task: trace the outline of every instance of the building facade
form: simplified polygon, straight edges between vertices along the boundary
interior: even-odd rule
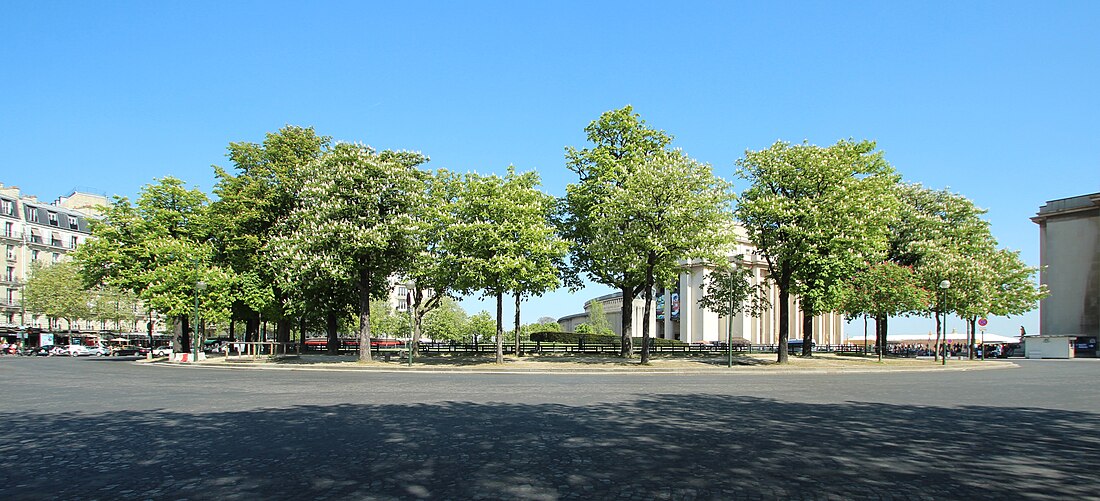
[[[89,218],[99,216],[99,208],[109,204],[105,196],[76,191],[51,203],[39,201],[36,196],[22,194],[18,187],[0,185],[0,245],[4,252],[3,267],[0,274],[0,335],[10,336],[17,332],[24,332],[29,329],[46,331],[57,329],[69,330],[70,326],[64,324],[51,326],[45,317],[25,311],[22,305],[22,292],[33,265],[39,263],[47,265],[69,259],[69,254],[91,237]],[[78,320],[71,328],[75,331],[96,331],[106,328],[114,330],[132,330],[132,326],[105,325],[91,320]],[[135,317],[141,313],[135,311]]]
[[[1097,341],[1100,337],[1100,192],[1068,198],[1048,201],[1031,220],[1040,227],[1040,282],[1048,288],[1049,296],[1040,301],[1040,336],[1068,336],[1072,338],[1073,356],[1096,356]]]
[[[731,263],[750,270],[752,284],[765,284],[771,308],[758,318],[740,312],[731,319],[700,307],[699,300],[713,268],[701,262],[684,262],[685,268],[675,286],[658,289],[648,320],[653,337],[679,340],[691,343],[725,341],[732,322],[733,337],[754,344],[776,344],[778,340],[779,310],[778,306],[779,296],[778,288],[766,278],[768,274],[766,262],[756,253],[743,228],[735,225],[736,245],[728,254]],[[818,345],[838,345],[844,342],[842,314],[829,312],[813,318],[813,340]],[[593,299],[600,302],[613,331],[620,335],[623,303],[621,292]],[[793,294],[789,300],[789,339],[802,339],[803,316],[797,298]],[[645,304],[644,298],[635,298],[632,305],[633,311],[632,337],[641,337]],[[572,332],[579,325],[587,322],[590,308],[586,303],[585,312],[560,318],[558,323],[564,331]]]

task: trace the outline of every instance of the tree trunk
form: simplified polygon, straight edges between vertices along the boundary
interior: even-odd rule
[[[178,339],[181,352],[187,353],[191,352],[192,347],[191,338],[191,328],[189,319],[187,315],[180,315],[181,333]]]
[[[419,355],[419,343],[422,336],[422,326],[424,315],[425,314],[417,310],[410,310],[412,321],[411,329],[412,327],[411,346],[412,353],[415,357]]]
[[[503,353],[503,293],[497,292],[496,297],[496,364],[504,364]]]
[[[370,286],[369,279],[361,276],[359,284],[359,356],[358,358],[360,362],[372,362],[371,351],[370,310]]]
[[[876,340],[876,350],[878,353],[878,360],[881,361],[885,350],[888,328],[888,317],[884,315],[876,315],[875,318]]]
[[[803,336],[802,357],[812,357],[813,333],[813,320],[814,312],[803,308],[803,319],[802,326]]]
[[[935,316],[936,318],[936,333],[935,342],[933,346],[934,361],[939,361],[940,354],[941,332],[941,323],[940,312],[936,312]]]
[[[290,336],[292,325],[292,320],[288,318],[283,318],[278,321],[276,325],[276,340],[280,343],[290,343]]]
[[[522,296],[518,291],[515,295],[514,333],[514,337],[515,353],[517,357],[522,356],[521,349],[521,335],[520,337],[521,320],[520,309]]]
[[[422,324],[424,316],[426,312],[421,310],[424,302],[422,290],[418,287],[414,287],[409,295],[411,300],[406,303],[410,313],[412,334],[411,335],[411,345],[412,355],[419,356],[419,343],[422,333]]]
[[[259,339],[259,318],[257,313],[253,312],[248,317],[246,321],[246,333],[245,338],[247,342],[257,342]]]
[[[646,286],[644,294],[644,302],[642,324],[643,322],[642,331],[641,364],[645,365],[649,363],[649,353],[650,323],[649,321],[651,309],[651,304],[653,297],[653,278],[652,267],[648,267],[646,279]]]
[[[325,318],[326,322],[327,343],[326,351],[328,355],[337,355],[339,351],[338,324],[338,317],[335,311],[329,310],[326,314]]]
[[[780,275],[777,285],[779,289],[779,313],[778,338],[777,342],[778,346],[777,363],[781,364],[785,364],[789,362],[788,351],[788,343],[790,326],[789,315],[790,310],[789,305],[791,272],[786,263],[781,264]]]
[[[304,316],[299,317],[299,350],[304,352],[305,348],[306,332],[306,320]]]
[[[621,322],[621,340],[620,357],[629,358],[632,356],[632,305],[634,293],[632,287],[625,287],[621,289],[622,295]]]
[[[975,346],[976,342],[976,319],[972,318],[967,320],[968,340],[968,359],[973,360],[976,355],[976,350]]]

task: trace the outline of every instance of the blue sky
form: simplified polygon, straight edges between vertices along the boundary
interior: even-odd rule
[[[364,142],[379,148],[420,150],[432,158],[429,167],[502,173],[509,164],[541,173],[546,191],[559,196],[575,176],[564,167],[564,147],[584,145],[583,128],[602,112],[630,104],[653,126],[673,134],[679,147],[743,189],[746,182],[733,179],[734,163],[746,149],[763,149],[778,139],[830,144],[841,138],[872,139],[906,180],[962,193],[986,209],[1000,245],[1021,251],[1026,262],[1038,265],[1038,229],[1029,219],[1045,201],[1100,191],[1100,2],[392,2],[111,2],[6,2],[0,14],[0,182],[50,200],[74,189],[131,196],[155,178],[173,175],[208,192],[213,184],[212,164],[229,167],[224,150],[230,141],[255,141],[286,124],[310,126],[337,139]],[[583,301],[608,290],[595,286],[575,294],[561,291],[527,303],[523,321],[581,312]],[[991,333],[1037,332],[1038,315],[991,320]],[[922,333],[932,329],[927,318],[892,322],[891,330]],[[491,306],[470,300],[464,303],[471,312]]]

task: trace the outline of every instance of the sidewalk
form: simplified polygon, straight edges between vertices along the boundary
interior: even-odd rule
[[[376,360],[369,363],[358,362],[355,355],[330,355],[309,354],[278,360],[226,360],[221,356],[197,363],[153,362],[158,365],[164,365],[212,368],[284,370],[412,372],[447,373],[562,373],[693,374],[846,373],[913,371],[945,371],[999,369],[1017,367],[1013,362],[1001,360],[973,361],[948,359],[946,367],[929,359],[884,359],[880,364],[875,357],[840,356],[821,352],[808,359],[791,355],[788,365],[775,364],[776,354],[735,354],[732,368],[728,367],[726,356],[653,356],[649,365],[640,365],[637,357],[628,360],[612,357],[589,355],[539,355],[522,357],[506,356],[504,365],[496,364],[492,356],[448,355],[426,355],[416,358],[410,367],[406,358],[399,361],[395,356],[389,361]]]

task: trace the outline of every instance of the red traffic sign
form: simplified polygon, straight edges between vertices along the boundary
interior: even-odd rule
[[[979,326],[983,327],[987,326],[988,322],[986,318],[979,318],[977,322]]]

